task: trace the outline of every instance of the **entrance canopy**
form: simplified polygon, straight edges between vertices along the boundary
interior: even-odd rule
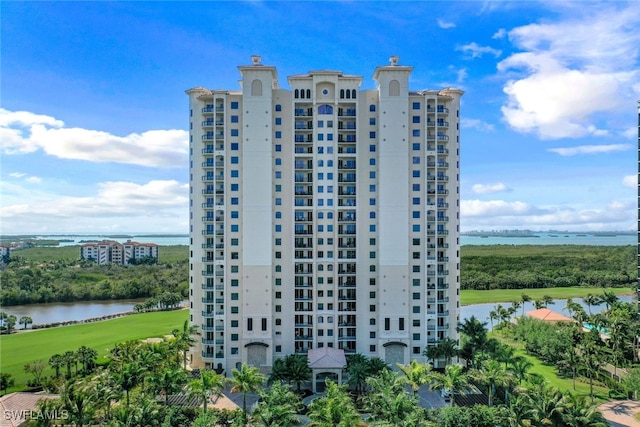
[[[341,384],[342,378],[342,371],[346,366],[346,358],[343,350],[329,347],[321,347],[323,348],[312,349],[308,350],[308,363],[313,372],[313,380],[312,382],[313,392],[316,393],[316,379],[318,374],[328,372],[337,374],[338,380],[338,384]]]

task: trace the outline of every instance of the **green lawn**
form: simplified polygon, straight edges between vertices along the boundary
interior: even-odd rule
[[[54,354],[60,354],[70,350],[74,351],[83,345],[95,349],[100,357],[106,355],[109,349],[113,348],[116,343],[131,340],[152,337],[160,337],[170,334],[173,329],[180,328],[188,316],[188,309],[178,311],[160,312],[137,314],[110,320],[92,323],[17,333],[12,335],[0,337],[0,372],[13,374],[16,384],[9,392],[21,390],[31,375],[24,372],[23,368],[26,363],[40,359],[47,361]],[[53,375],[54,371],[49,367],[44,374]]]
[[[524,349],[522,344],[507,338],[502,333],[495,333],[491,335],[503,343],[515,348],[516,350],[515,356],[521,356],[525,358],[534,365],[532,369],[528,372],[541,375],[552,386],[562,391],[569,391],[574,394],[581,396],[589,397],[590,390],[587,378],[578,378],[576,382],[576,389],[573,388],[573,379],[560,377],[557,373],[556,367],[551,365],[542,363],[537,357],[528,354]],[[594,383],[594,394],[597,401],[602,402],[609,400],[608,393],[608,388],[602,387]]]
[[[523,293],[527,295],[533,300],[541,298],[544,295],[549,295],[555,299],[581,298],[590,293],[598,295],[602,293],[605,289],[601,288],[573,287],[567,287],[565,288],[516,289],[477,290],[461,290],[460,295],[461,305],[465,305],[485,303],[500,303],[505,302],[520,301]],[[629,288],[607,288],[606,291],[612,291],[618,295],[634,293],[636,290]]]

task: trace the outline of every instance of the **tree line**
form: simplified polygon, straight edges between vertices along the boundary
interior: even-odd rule
[[[5,270],[0,271],[0,305],[5,306],[39,303],[143,298],[158,296],[165,292],[176,292],[184,297],[188,297],[188,260],[170,264],[121,266],[113,264],[99,265],[88,260],[60,261],[42,263],[16,258],[11,261]]]
[[[524,245],[520,246],[497,245],[488,247],[472,246],[461,246],[461,288],[477,290],[504,289],[516,289],[581,286],[586,287],[628,287],[635,286],[637,279],[637,249],[632,246],[542,246]]]

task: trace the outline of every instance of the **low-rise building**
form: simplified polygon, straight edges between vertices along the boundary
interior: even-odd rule
[[[151,243],[140,243],[129,240],[123,244],[116,241],[105,240],[101,242],[87,243],[80,246],[80,255],[81,259],[86,259],[95,261],[99,264],[103,264],[112,263],[120,265],[127,265],[134,264],[136,260],[144,258],[151,258],[158,259],[158,245]]]

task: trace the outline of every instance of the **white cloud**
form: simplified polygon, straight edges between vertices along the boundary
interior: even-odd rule
[[[438,19],[437,22],[439,27],[443,29],[448,29],[453,28],[457,25],[456,24],[451,22],[447,22],[442,19]]]
[[[571,156],[583,154],[593,154],[606,153],[616,151],[626,151],[631,149],[634,147],[630,144],[610,144],[608,145],[585,145],[572,147],[552,148],[548,149],[547,151],[556,153],[562,156]]]
[[[511,127],[520,132],[534,132],[544,139],[601,135],[605,133],[593,123],[595,117],[621,108],[640,93],[637,89],[635,96],[628,88],[637,86],[640,75],[638,71],[638,55],[640,43],[640,9],[632,6],[625,10],[595,8],[572,9],[572,17],[586,12],[593,15],[575,17],[556,23],[532,24],[509,30],[509,40],[522,51],[510,56],[498,64],[498,70],[518,76],[507,81],[504,91],[509,98],[502,109],[504,118]]]
[[[622,182],[625,187],[636,188],[638,185],[638,176],[636,175],[626,175],[628,176],[624,176]]]
[[[108,230],[117,225],[115,229],[135,231],[163,231],[169,226],[174,231],[186,231],[188,220],[189,186],[173,180],[156,180],[141,184],[121,181],[115,182],[104,182],[97,185],[94,195],[86,196],[72,196],[42,192],[34,194],[26,201],[14,198],[14,203],[5,203],[0,209],[0,220],[4,234],[10,231],[20,232],[40,230],[60,231],[58,230],[81,231]],[[15,193],[21,189],[14,189]]]
[[[511,190],[503,183],[497,183],[493,184],[474,184],[472,187],[472,191],[477,194],[490,194],[500,192],[505,192]]]
[[[501,28],[492,36],[492,39],[499,39],[503,38],[508,34],[506,30],[507,29]]]
[[[631,228],[635,222],[636,210],[637,206],[632,201],[612,201],[602,208],[590,209],[577,209],[567,206],[557,206],[541,208],[525,202],[497,200],[486,201],[476,200],[461,200],[461,224],[464,230],[483,229],[498,229],[521,228],[540,230],[554,229],[591,230],[619,230]]]
[[[34,183],[36,184],[41,182],[43,180],[39,177],[35,176],[31,176],[25,179],[25,180],[30,183]]]
[[[637,127],[633,126],[634,127],[630,127],[627,129],[622,131],[621,134],[624,137],[628,139],[635,139],[638,135],[638,131]]]
[[[461,126],[464,128],[473,128],[477,130],[486,132],[494,130],[494,125],[483,121],[479,119],[467,118],[461,118]]]
[[[502,50],[495,49],[488,46],[481,46],[474,42],[461,46],[457,46],[455,50],[461,51],[468,55],[472,58],[479,58],[486,54],[492,54],[497,58],[502,54]]]
[[[14,173],[9,173],[9,176],[15,178],[19,178],[23,177],[27,175],[26,173],[16,172],[12,172]]]
[[[183,167],[188,162],[188,132],[181,130],[153,130],[140,133],[133,133],[123,137],[113,135],[107,132],[77,128],[65,128],[63,122],[49,116],[39,115],[28,112],[12,112],[0,108],[0,134],[2,152],[7,155],[28,153],[41,150],[49,155],[61,158],[83,160],[102,163],[111,162],[130,164],[152,167]]]

